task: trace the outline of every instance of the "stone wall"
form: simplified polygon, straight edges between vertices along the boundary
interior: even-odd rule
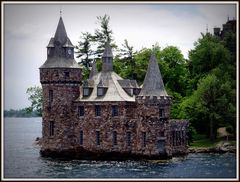
[[[41,84],[58,83],[64,83],[68,84],[73,83],[80,84],[81,82],[81,69],[77,68],[44,68],[40,69],[40,80]]]
[[[149,133],[153,134],[150,140],[151,145],[149,145],[147,150],[156,155],[166,155],[170,156],[172,155],[172,151],[170,141],[170,135],[169,118],[171,99],[170,97],[137,97],[136,101],[138,106],[137,108],[138,114],[138,120],[141,124],[142,131],[144,129],[148,130],[148,134]]]
[[[95,152],[98,151],[103,151],[110,152],[114,151],[123,152],[129,152],[134,145],[135,139],[136,137],[134,131],[133,133],[133,128],[135,128],[135,122],[129,123],[136,115],[134,112],[131,114],[132,118],[126,116],[129,109],[130,108],[125,106],[129,104],[126,102],[79,102],[75,104],[75,135],[79,136],[80,131],[83,131],[83,145],[80,145],[80,138],[78,137],[78,145],[84,147],[84,149]],[[132,132],[132,143],[131,147],[127,147],[126,137],[126,133],[127,129]],[[96,105],[100,106],[101,110],[101,116],[95,116],[95,107]],[[84,116],[79,116],[77,111],[79,106],[84,106]],[[118,106],[118,116],[112,116],[112,106]],[[100,145],[97,145],[96,140],[96,132],[99,131],[100,135]],[[114,130],[117,134],[117,145],[114,145],[113,140],[113,134]]]
[[[80,93],[79,87],[81,78],[81,70],[79,69],[63,68],[57,69],[40,69],[40,75],[43,91],[43,98],[42,135],[42,150],[49,149],[54,150],[58,150],[67,149],[75,144],[72,139],[75,138],[72,136],[74,127],[72,117],[74,113],[72,102],[78,98]],[[53,133],[50,132],[52,126]]]
[[[46,156],[58,156],[66,155],[79,158],[92,156],[98,158],[101,156],[108,158],[109,155],[122,157],[126,158],[130,156],[149,158],[155,158],[170,157],[174,155],[186,153],[187,149],[186,133],[187,121],[170,120],[169,117],[171,101],[171,97],[137,97],[135,102],[98,102],[76,101],[79,96],[80,90],[80,83],[81,77],[80,69],[68,69],[41,69],[40,74],[43,91],[43,117],[42,144],[41,153]],[[95,116],[96,104],[101,108],[101,116]],[[117,106],[118,110],[117,116],[112,116],[112,106]],[[84,108],[84,115],[80,116],[79,107]]]
[[[186,154],[188,151],[188,139],[187,135],[188,121],[186,120],[181,120],[171,119],[169,123],[170,123],[171,133],[171,146],[173,154],[174,155],[182,154]]]

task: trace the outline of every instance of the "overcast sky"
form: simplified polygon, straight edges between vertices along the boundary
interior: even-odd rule
[[[151,4],[73,4],[5,4],[4,9],[4,24],[3,28],[4,32],[4,105],[5,109],[19,109],[31,105],[27,98],[26,91],[29,86],[40,85],[39,76],[39,67],[45,62],[47,55],[46,47],[51,37],[53,37],[60,17],[60,9],[62,9],[62,16],[68,36],[75,46],[78,42],[80,34],[87,31],[93,33],[98,26],[96,16],[102,16],[107,13],[111,18],[110,25],[114,33],[114,37],[117,45],[121,46],[125,38],[137,51],[144,47],[150,47],[158,41],[161,48],[171,45],[177,46],[182,52],[185,58],[188,58],[188,51],[193,49],[193,44],[200,36],[201,32],[206,32],[207,25],[210,33],[215,26],[220,27],[227,21],[227,16],[231,19],[236,17],[236,6],[232,4],[161,4],[157,3]]]

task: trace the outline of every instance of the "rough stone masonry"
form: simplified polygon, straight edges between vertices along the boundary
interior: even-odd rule
[[[142,87],[141,88],[135,80],[123,79],[113,71],[113,55],[109,43],[106,43],[105,51],[102,56],[102,71],[98,73],[94,62],[93,64],[89,79],[82,81],[81,74],[81,69],[74,59],[74,47],[67,35],[62,17],[60,18],[55,35],[51,38],[47,48],[47,59],[44,64],[40,67],[40,80],[43,90],[43,107],[41,148],[40,152],[42,156],[73,158],[98,159],[107,159],[105,160],[118,159],[123,160],[131,158],[144,159],[156,159],[171,158],[172,156],[186,154],[188,150],[187,133],[188,121],[170,119],[170,108],[172,99],[166,92],[155,54],[153,49]]]

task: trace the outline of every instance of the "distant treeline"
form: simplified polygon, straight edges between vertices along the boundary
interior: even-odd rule
[[[17,110],[12,109],[8,110],[4,110],[4,117],[39,117],[39,113],[36,111],[29,112],[28,109],[21,109]]]

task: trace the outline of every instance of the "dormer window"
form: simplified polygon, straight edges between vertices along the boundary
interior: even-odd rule
[[[90,94],[89,88],[83,88],[83,96],[89,96]]]
[[[47,53],[47,54],[49,57],[51,52],[50,48],[48,48]]]
[[[97,96],[103,96],[104,94],[104,88],[100,87],[98,87],[97,90]]]
[[[101,96],[105,95],[107,88],[107,87],[101,78],[97,86],[97,96]]]

